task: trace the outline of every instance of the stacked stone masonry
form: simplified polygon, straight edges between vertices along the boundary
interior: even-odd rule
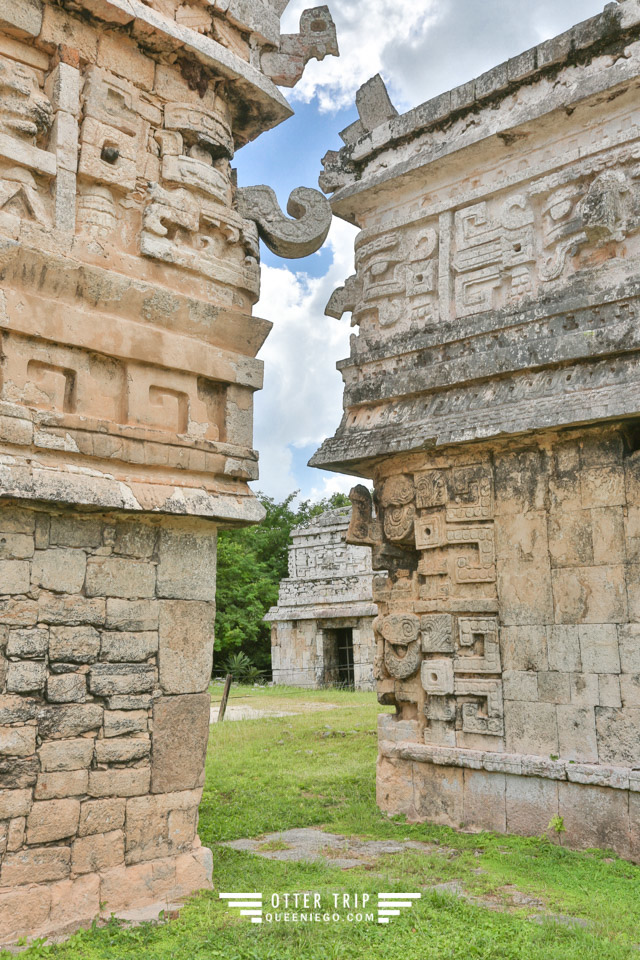
[[[378,798],[383,810],[451,825],[528,834],[545,833],[554,817],[563,817],[568,845],[607,847],[640,861],[640,401],[638,321],[638,269],[640,262],[640,2],[625,0],[570,31],[399,118],[377,77],[357,95],[360,120],[342,134],[346,147],[325,157],[324,189],[333,192],[333,211],[362,228],[356,243],[356,274],[330,298],[328,314],[352,313],[351,357],[339,364],[345,381],[345,415],[335,437],[326,441],[311,463],[374,479],[373,499],[363,485],[353,489],[354,511],[348,541],[373,548],[374,598],[378,607],[376,668],[379,700],[396,706],[396,717],[381,717]]]
[[[208,729],[214,622],[216,531],[218,526],[257,523],[264,513],[247,483],[258,476],[252,424],[253,394],[262,386],[262,363],[255,358],[272,325],[251,314],[259,295],[259,238],[283,256],[304,256],[320,247],[331,221],[330,205],[317,190],[295,189],[284,214],[268,186],[238,187],[231,164],[235,151],[293,113],[274,81],[292,87],[310,59],[338,54],[335,29],[327,6],[304,11],[299,33],[281,36],[279,22],[287,0],[0,0],[0,944],[69,930],[100,915],[178,900],[211,883],[211,858],[196,835]]]
[[[271,646],[273,678],[274,683],[310,687],[345,684],[361,689],[373,689],[375,685],[373,674],[375,643],[372,624],[377,611],[372,599],[371,549],[346,543],[351,513],[349,508],[329,510],[308,523],[293,529],[289,555],[289,577],[281,581],[278,606],[271,608],[264,620],[272,623]]]
[[[59,930],[68,923],[122,910],[129,902],[178,900],[207,881],[209,851],[199,847],[196,830],[209,726],[209,684],[212,668],[216,539],[201,521],[175,519],[170,522],[128,516],[33,509],[7,501],[0,510],[0,708],[0,933],[29,935],[35,927]]]

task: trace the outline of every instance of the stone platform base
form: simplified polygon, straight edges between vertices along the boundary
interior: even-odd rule
[[[527,836],[547,835],[550,840],[574,849],[603,848],[612,850],[625,859],[640,862],[640,771],[600,765],[570,763],[538,757],[446,748],[411,742],[382,741],[379,745],[377,780],[377,803],[382,810],[393,815],[404,815],[412,822],[429,822],[459,829],[483,830]],[[550,824],[554,817],[562,817],[565,832],[557,833]]]
[[[85,874],[75,879],[67,879],[51,883],[27,884],[0,893],[0,947],[9,945],[24,937],[29,939],[69,935],[100,917],[107,919],[113,914],[119,916],[152,904],[171,904],[181,901],[198,890],[211,888],[212,853],[207,847],[195,846],[192,851],[178,856],[154,860],[130,866],[120,866],[104,872]]]

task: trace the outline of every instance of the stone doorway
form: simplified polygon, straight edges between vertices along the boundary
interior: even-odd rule
[[[354,664],[354,653],[353,632],[352,628],[338,628],[324,631],[325,635],[324,675],[322,681],[326,684],[337,685],[353,689],[355,685]]]

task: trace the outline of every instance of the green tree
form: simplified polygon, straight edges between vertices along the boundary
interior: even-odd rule
[[[315,503],[309,500],[295,503],[299,491],[295,491],[280,502],[261,494],[257,494],[267,513],[264,521],[258,526],[219,532],[218,544],[216,643],[215,670],[229,656],[240,651],[246,654],[258,668],[268,670],[270,666],[270,625],[261,620],[269,608],[277,603],[279,583],[288,573],[288,548],[292,528],[306,522],[327,510],[350,505],[348,498],[342,494],[336,494]]]

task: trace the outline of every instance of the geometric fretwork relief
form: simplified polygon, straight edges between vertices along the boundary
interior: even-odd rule
[[[504,736],[504,713],[501,681],[490,679],[457,679],[455,683],[455,694],[461,706],[462,718],[462,729],[465,733],[482,734],[492,736]]]
[[[465,733],[493,736],[504,736],[504,728],[500,651],[498,641],[498,622],[496,617],[454,617],[447,615],[436,614],[422,616],[422,650],[430,654],[440,654],[424,659],[421,666],[421,684],[427,696],[424,712],[429,725],[424,737],[429,741],[431,721],[436,721],[440,727],[447,726],[453,738],[455,728]],[[441,654],[451,650],[453,657],[443,658]]]
[[[494,536],[491,522],[494,514],[493,481],[488,469],[480,464],[451,470],[432,470],[415,476],[416,504],[419,512],[414,522],[416,548],[424,553],[418,571],[427,579],[432,577],[443,578],[441,585],[445,593],[450,592],[450,581],[460,584],[469,583],[493,583],[496,578]],[[449,553],[453,559],[449,569]]]
[[[502,671],[496,611],[496,569],[494,531],[494,484],[491,463],[474,464],[389,476],[377,487],[378,535],[394,546],[398,568],[414,566],[414,575],[390,578],[388,590],[377,597],[380,614],[374,625],[381,653],[378,674],[385,702],[417,705],[426,741],[461,746],[478,746],[478,737],[502,737],[504,733]],[[366,533],[375,528],[371,522]]]
[[[446,519],[448,523],[455,522],[461,523],[476,520],[489,520],[493,518],[494,512],[493,487],[492,481],[482,466],[474,466],[451,471],[451,478],[448,485],[449,497],[447,502]]]
[[[440,319],[465,318],[532,299],[566,276],[582,251],[624,241],[640,227],[637,211],[638,184],[635,169],[624,164],[628,158],[621,153],[618,168],[602,172],[592,160],[592,170],[578,170],[574,180],[559,188],[545,178],[530,182],[527,188],[501,194],[451,213],[440,214],[439,221],[415,221],[377,236],[374,230],[364,231],[356,242],[356,274],[335,295],[330,305],[336,309],[352,311],[352,324],[360,325],[365,335],[383,336],[387,327],[396,332],[408,323],[421,326],[440,315]]]
[[[533,236],[533,213],[523,196],[511,196],[493,218],[484,201],[455,214],[455,240],[456,252],[454,258],[456,316],[465,317],[494,307],[494,293],[505,281],[509,282],[509,298],[516,301],[532,291],[531,267],[535,260]]]
[[[127,380],[124,364],[111,358],[92,352],[50,343],[41,339],[20,336],[6,332],[3,339],[3,355],[0,362],[2,381],[0,399],[16,403],[23,402],[38,409],[121,422],[125,415]]]
[[[479,596],[488,599],[495,596],[496,568],[494,534],[494,487],[491,467],[486,464],[473,464],[464,467],[429,470],[415,476],[417,514],[414,524],[416,549],[421,552],[418,567],[420,598],[433,604],[433,613],[423,614],[421,621],[422,649],[426,656],[421,669],[422,687],[426,695],[424,712],[427,723],[424,739],[456,744],[460,735],[473,734],[495,737],[504,735],[501,670],[497,617],[473,615],[475,598]],[[439,612],[438,607],[446,602],[462,615]]]
[[[25,403],[38,409],[142,427],[203,440],[224,441],[225,385],[178,370],[162,369],[152,365],[118,360],[95,352],[8,333],[4,335],[3,355],[0,359],[1,378],[0,399]]]
[[[455,578],[457,582],[493,582],[496,578],[494,536],[491,527],[470,527],[446,529],[443,517],[436,514],[418,518],[415,523],[417,549],[426,551],[438,548],[455,547]],[[468,555],[467,546],[473,549]]]
[[[492,674],[499,674],[501,670],[500,650],[498,640],[498,627],[497,618],[458,618],[459,644],[454,663],[454,668],[457,673],[469,674],[473,673]]]

